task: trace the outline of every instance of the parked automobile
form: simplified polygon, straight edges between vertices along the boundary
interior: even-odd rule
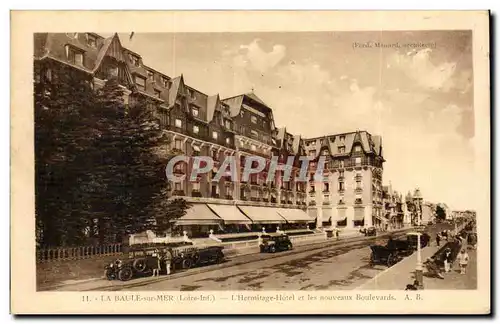
[[[194,246],[188,242],[177,242],[173,243],[145,244],[129,247],[125,258],[116,260],[105,266],[105,278],[109,280],[115,280],[128,281],[135,277],[140,277],[152,275],[152,270],[158,266],[158,259],[155,254],[163,255],[170,252],[173,270],[185,269],[210,263],[218,263],[224,261],[223,247],[215,246],[200,248]],[[165,272],[167,267],[161,266],[161,272]]]
[[[263,237],[262,242],[260,245],[260,252],[263,253],[267,252],[274,253],[278,251],[291,250],[293,247],[292,243],[288,235],[284,234],[270,234]]]
[[[372,226],[373,227],[369,227],[365,229],[364,234],[366,236],[376,236],[377,232],[376,228]]]
[[[381,245],[370,245],[371,252],[370,261],[370,266],[373,266],[377,264],[385,265],[389,267],[393,266],[395,264],[403,259],[403,256],[399,254],[397,250],[389,248],[389,247]]]

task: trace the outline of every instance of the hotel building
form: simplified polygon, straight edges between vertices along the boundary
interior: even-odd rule
[[[362,131],[306,139],[275,126],[272,108],[252,92],[222,99],[218,94],[208,95],[188,85],[182,74],[171,78],[146,64],[141,55],[123,47],[117,34],[107,38],[94,33],[41,33],[34,36],[34,64],[35,90],[49,99],[58,93],[51,83],[60,74],[71,70],[97,89],[111,78],[116,78],[125,91],[124,103],[132,107],[139,97],[146,97],[155,102],[150,106],[157,111],[162,127],[170,136],[170,150],[189,156],[211,156],[215,162],[212,172],[200,175],[196,181],[184,180],[170,184],[167,199],[181,197],[192,203],[186,215],[176,221],[175,225],[193,236],[208,235],[209,232],[274,231],[279,227],[283,229],[332,226],[350,228],[375,225],[383,223],[382,178],[383,171],[382,138]],[[277,171],[274,178],[267,182],[271,159],[276,158],[283,165],[292,157],[292,180],[300,170],[299,157],[306,154],[311,157],[309,179],[305,182],[283,181],[284,171]],[[239,181],[232,181],[228,175],[218,181],[212,181],[226,155],[235,157]],[[265,157],[267,164],[263,171],[243,180],[241,172],[248,156]],[[321,155],[326,157],[325,171],[329,180],[317,182],[312,178]],[[194,163],[190,162],[175,164],[174,171],[175,175],[189,175]]]

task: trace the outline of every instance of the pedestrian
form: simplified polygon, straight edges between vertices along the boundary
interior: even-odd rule
[[[438,248],[440,245],[440,243],[441,237],[439,233],[437,233],[436,237],[436,241]]]
[[[166,272],[167,270],[167,275],[169,275],[171,274],[172,260],[173,259],[172,254],[170,250],[171,249],[167,249],[164,255],[163,260],[165,262]]]
[[[463,249],[467,249],[468,245],[467,238],[467,234],[465,233],[460,237],[461,241],[461,246]]]
[[[160,275],[161,267],[161,257],[158,250],[155,250],[152,255],[155,259],[156,257],[156,267],[153,267],[152,272],[153,270],[152,276],[158,276]]]
[[[469,255],[467,253],[465,249],[461,249],[461,251],[458,255],[457,258],[459,263],[460,269],[460,274],[466,274],[466,270],[469,259]]]
[[[451,271],[452,257],[451,249],[447,248],[446,248],[444,252],[444,259],[445,273],[449,272]]]

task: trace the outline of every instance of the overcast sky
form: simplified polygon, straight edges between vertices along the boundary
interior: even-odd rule
[[[209,95],[219,93],[223,98],[254,90],[257,95],[273,109],[276,126],[286,126],[289,132],[309,137],[355,130],[359,129],[382,135],[384,154],[387,161],[384,167],[384,183],[391,181],[394,188],[404,193],[418,185],[427,201],[444,202],[455,208],[475,208],[473,186],[468,185],[473,181],[474,148],[471,140],[474,136],[471,33],[457,31],[429,32],[334,32],[296,33],[251,33],[135,34],[130,42],[128,34],[119,34],[124,46],[142,55],[146,64],[172,77],[178,76],[182,73],[187,84]],[[352,44],[370,42],[410,44],[423,43],[431,45],[417,48],[359,48]]]

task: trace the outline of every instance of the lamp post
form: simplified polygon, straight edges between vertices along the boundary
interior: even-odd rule
[[[417,231],[417,262],[415,270],[415,279],[418,283],[419,288],[423,288],[423,269],[421,253],[421,232]],[[416,202],[415,204],[417,217],[417,227],[420,231],[421,221],[421,216],[422,208],[421,201],[422,197],[419,189],[416,188],[414,198]]]

